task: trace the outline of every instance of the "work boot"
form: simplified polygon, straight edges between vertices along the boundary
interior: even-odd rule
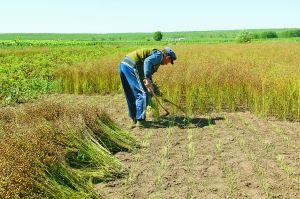
[[[136,127],[137,121],[136,119],[132,119],[132,121],[130,125],[130,129],[134,129]]]
[[[143,128],[148,128],[149,126],[148,122],[145,120],[138,120],[136,124],[136,128],[137,127],[142,129]]]

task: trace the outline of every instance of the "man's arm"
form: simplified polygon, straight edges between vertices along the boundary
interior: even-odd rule
[[[146,87],[152,96],[154,94],[154,90],[152,84],[152,74],[153,66],[161,64],[163,57],[163,56],[162,52],[158,51],[154,51],[150,56],[145,59],[144,64],[144,83]]]
[[[160,51],[154,51],[150,56],[145,59],[144,64],[144,78],[148,78],[152,79],[152,71],[154,66],[157,65],[161,64],[163,57],[163,53]]]

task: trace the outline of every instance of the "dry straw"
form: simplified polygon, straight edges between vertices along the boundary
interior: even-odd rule
[[[66,98],[62,96],[27,104],[16,108],[8,107],[0,110],[0,198],[92,198],[97,197],[93,191],[92,187],[92,183],[110,180],[127,173],[122,164],[111,154],[121,150],[132,150],[136,144],[135,139],[129,133],[118,128],[105,112],[98,107],[90,104],[86,100],[73,99],[72,97]]]

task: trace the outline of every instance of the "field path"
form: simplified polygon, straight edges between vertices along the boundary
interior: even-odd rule
[[[115,154],[128,169],[129,173],[125,178],[95,185],[95,189],[105,198],[117,199],[122,198],[223,198],[300,198],[300,152],[299,148],[300,138],[300,123],[263,120],[249,113],[213,113],[215,114],[194,116],[188,125],[183,116],[178,115],[151,122],[151,127],[143,130],[135,129],[131,131],[141,142],[142,148],[130,153],[122,152]],[[117,123],[126,129],[129,123],[125,101],[122,95],[102,96],[98,100]]]

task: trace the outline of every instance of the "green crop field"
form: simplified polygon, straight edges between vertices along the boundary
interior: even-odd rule
[[[248,30],[251,34],[251,42],[239,43],[236,39],[242,30],[226,31],[179,32],[164,33],[162,42],[153,41],[151,33],[81,34],[0,34],[0,198],[97,198],[101,196],[105,198],[167,198],[171,195],[177,193],[179,198],[206,198],[209,194],[213,198],[298,198],[300,194],[299,186],[300,72],[300,37],[290,37],[290,29],[269,29],[267,30]],[[161,111],[157,102],[152,100],[152,115],[150,128],[143,130],[127,130],[128,119],[125,102],[118,72],[118,64],[125,55],[138,48],[153,47],[161,50],[165,46],[170,46],[176,53],[178,58],[174,65],[160,66],[158,72],[154,74],[154,80],[166,98],[178,106],[176,107],[162,101],[164,106],[168,106],[171,116],[159,117]],[[266,32],[275,32],[278,38],[263,38]]]
[[[2,45],[9,41],[16,41],[20,43],[23,41],[33,40],[44,41],[50,40],[63,41],[71,41],[108,42],[153,42],[153,33],[118,33],[96,34],[62,34],[54,33],[50,34],[46,33],[22,33],[24,34],[10,33],[5,34],[1,33],[0,36],[0,42],[2,40]],[[221,31],[198,31],[176,32],[169,32],[163,33],[163,37],[162,41],[173,42],[177,42],[218,43],[231,43],[235,41],[235,39],[242,30],[225,30]],[[251,29],[246,31],[253,33],[253,39],[260,41],[267,38],[264,33],[269,32],[275,32],[277,35],[277,39],[274,40],[284,40],[299,41],[299,29]]]

